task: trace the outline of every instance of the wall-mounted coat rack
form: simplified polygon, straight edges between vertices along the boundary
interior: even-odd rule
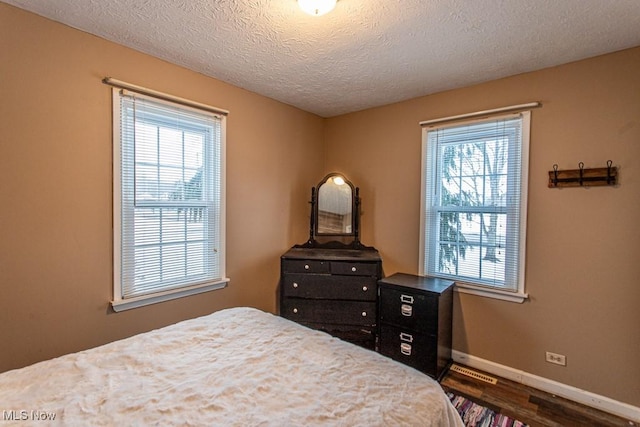
[[[579,163],[579,169],[567,170],[558,170],[558,165],[554,163],[552,171],[549,171],[549,178],[548,187],[552,188],[590,186],[609,186],[617,184],[617,177],[618,173],[617,168],[612,166],[612,160],[607,160],[607,167],[601,168],[589,168],[585,169],[583,161]]]

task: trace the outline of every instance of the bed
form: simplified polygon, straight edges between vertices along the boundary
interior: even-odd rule
[[[3,421],[35,421],[59,425],[182,425],[237,426],[463,426],[461,420],[437,382],[413,369],[370,351],[257,309],[242,307],[218,311],[210,315],[185,321],[88,350],[64,356],[0,374],[0,406]]]

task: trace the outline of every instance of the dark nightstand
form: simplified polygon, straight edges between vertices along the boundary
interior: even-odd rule
[[[439,380],[446,371],[451,361],[452,323],[452,309],[453,281],[430,277],[419,276],[401,273],[397,273],[378,281],[379,352],[384,355],[413,367]]]

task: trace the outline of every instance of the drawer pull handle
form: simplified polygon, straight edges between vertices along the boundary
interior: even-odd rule
[[[411,344],[405,343],[401,343],[400,348],[401,352],[403,355],[410,356],[412,352],[412,348]]]
[[[367,286],[363,286],[362,289],[364,292],[368,291],[368,287]]]
[[[352,273],[353,272],[356,272],[357,270],[357,269],[355,266],[351,268]]]
[[[305,264],[304,267],[305,270],[309,270],[310,268],[311,267],[307,264]]]
[[[412,310],[414,308],[410,305],[406,304],[402,304],[401,307],[401,314],[406,317],[411,317],[412,315]]]
[[[409,343],[413,342],[413,337],[412,335],[407,333],[401,332],[400,335],[400,340],[402,341],[409,342]]]
[[[296,308],[294,308],[293,311],[293,313],[297,314],[298,313],[298,309]]]
[[[402,294],[400,298],[402,303],[414,304],[414,297],[409,295],[406,295]]]
[[[364,311],[361,313],[362,317],[366,317],[367,315],[367,313],[368,312]]]
[[[294,287],[292,288],[298,288],[299,284],[298,286],[298,283],[294,282],[292,286]]]

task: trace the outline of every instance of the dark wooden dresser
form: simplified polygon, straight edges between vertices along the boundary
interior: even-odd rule
[[[413,367],[437,379],[441,378],[451,361],[452,321],[452,304],[453,282],[449,280],[398,273],[378,281],[379,307],[379,352],[384,355]]]
[[[295,247],[281,256],[280,311],[281,316],[312,328],[325,331],[337,337],[373,350],[376,343],[377,301],[377,282],[382,276],[381,257],[376,249],[361,250],[349,249],[304,248]]]

